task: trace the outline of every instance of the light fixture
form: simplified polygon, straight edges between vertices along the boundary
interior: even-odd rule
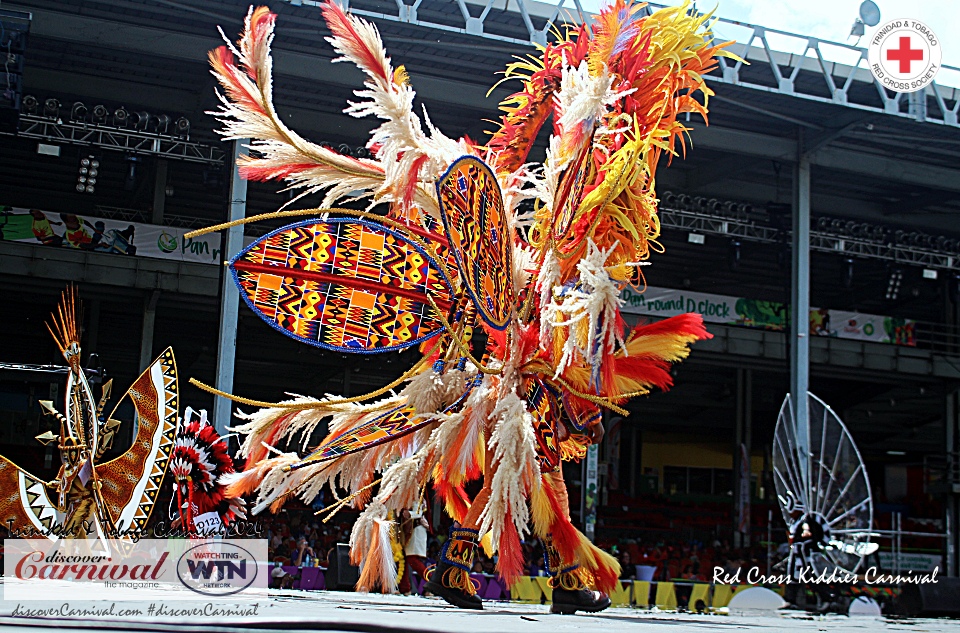
[[[34,115],[36,114],[39,106],[39,102],[35,96],[31,95],[26,95],[22,101],[22,106],[24,113]]]
[[[133,191],[136,185],[137,169],[137,164],[141,161],[141,157],[131,154],[126,156],[127,164],[128,166],[127,173],[124,184],[124,189],[127,191]]]
[[[852,287],[854,276],[854,260],[851,258],[845,258],[842,273],[842,283],[843,287],[848,289]]]
[[[885,296],[886,299],[893,301],[897,299],[902,282],[903,272],[900,268],[893,268],[891,271]]]
[[[71,109],[71,121],[80,122],[85,122],[88,111],[87,107],[83,103],[78,101],[74,103]]]
[[[133,114],[131,118],[132,125],[137,129],[141,130],[146,131],[149,123],[150,117],[149,113],[144,111],[140,111]]]
[[[114,111],[113,118],[113,122],[115,126],[121,128],[126,127],[129,122],[130,114],[121,106]]]
[[[733,239],[730,243],[729,257],[728,261],[730,269],[733,271],[739,270],[740,266],[742,253],[741,250],[741,242],[737,239]]]
[[[906,452],[905,451],[895,450],[888,450],[885,454],[892,456],[905,456]]]
[[[165,114],[161,114],[154,119],[155,127],[155,131],[159,134],[166,134],[168,130],[171,120],[170,116]]]
[[[103,104],[97,104],[93,109],[92,113],[93,123],[102,123],[105,121],[108,114],[108,110]]]
[[[44,103],[44,116],[52,118],[58,118],[60,109],[60,103],[57,99],[53,98],[47,98]]]
[[[182,139],[186,139],[189,138],[190,127],[190,123],[188,119],[184,117],[179,117],[176,121],[174,125],[177,136]]]
[[[938,277],[938,271],[934,269],[925,269],[921,272],[924,279],[936,280]]]
[[[94,155],[90,154],[80,159],[76,189],[79,193],[94,193],[100,164]]]
[[[705,236],[701,234],[695,233],[688,233],[688,243],[697,244],[704,244],[705,240]]]

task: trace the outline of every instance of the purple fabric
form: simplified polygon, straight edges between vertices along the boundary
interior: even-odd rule
[[[319,567],[306,567],[301,569],[300,589],[305,590],[323,589],[325,586],[323,575]],[[317,587],[318,584],[322,586]]]
[[[485,592],[488,584],[488,579],[484,574],[470,573],[469,576],[471,580],[476,581],[475,584],[477,587],[477,594],[481,596],[481,597],[485,596]]]
[[[502,582],[499,577],[494,576],[487,578],[487,583],[484,592],[481,594],[483,599],[500,600],[503,598],[504,590]]]

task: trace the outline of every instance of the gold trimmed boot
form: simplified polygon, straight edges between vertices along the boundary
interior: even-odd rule
[[[476,595],[476,590],[469,576],[473,563],[474,555],[478,540],[478,530],[452,527],[441,551],[440,559],[425,585],[426,590],[442,598],[448,603],[463,609],[483,610],[482,599]]]
[[[551,576],[549,583],[552,589],[552,600],[551,613],[566,614],[573,614],[577,611],[592,613],[604,610],[612,604],[610,598],[602,592],[592,590],[588,588],[584,572],[578,564],[565,565],[551,538],[547,537],[544,541],[544,558],[547,569]]]

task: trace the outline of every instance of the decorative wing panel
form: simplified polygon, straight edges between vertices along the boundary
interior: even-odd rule
[[[426,296],[431,297],[441,310],[450,311],[453,287],[431,255],[400,232],[369,221],[343,218],[325,220],[310,220],[281,228],[254,242],[230,262],[230,269],[245,301],[254,312],[274,328],[292,338],[314,346],[341,352],[377,353],[397,350],[417,344],[440,333],[443,327]]]
[[[490,168],[475,156],[464,156],[453,163],[436,185],[441,214],[449,244],[458,264],[461,280],[482,318],[491,328],[502,331],[506,328],[514,308],[512,273],[512,259],[513,237],[508,226],[499,184]]]

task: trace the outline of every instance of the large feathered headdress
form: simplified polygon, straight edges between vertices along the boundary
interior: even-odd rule
[[[190,532],[197,532],[196,519],[214,511],[224,527],[228,526],[238,518],[245,518],[245,504],[242,499],[227,499],[224,493],[225,487],[218,481],[221,477],[235,472],[233,462],[228,452],[227,443],[206,420],[206,411],[201,411],[198,419],[190,421],[192,410],[188,408],[185,415],[186,420],[176,438],[168,467],[174,478],[175,498],[178,510],[176,515],[182,528]]]

